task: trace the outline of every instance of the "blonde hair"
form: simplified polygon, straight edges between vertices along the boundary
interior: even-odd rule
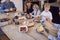
[[[50,3],[45,3],[44,8],[49,7],[50,7]]]
[[[36,3],[35,5],[34,3],[33,8],[36,7],[34,8],[39,9],[39,7]]]

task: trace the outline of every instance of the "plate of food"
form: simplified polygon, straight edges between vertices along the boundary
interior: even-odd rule
[[[33,17],[31,15],[27,14],[26,17],[28,19],[32,19]]]
[[[27,21],[27,26],[30,27],[34,27],[35,23],[33,22]]]
[[[36,31],[40,33],[44,31],[44,30],[43,26],[38,26],[40,27],[37,27]]]
[[[19,26],[19,32],[27,32],[28,31],[28,27],[25,25],[21,25],[23,26]]]
[[[11,11],[9,9],[5,9],[4,11],[5,13],[9,13]]]
[[[24,17],[19,17],[18,19],[20,20],[24,20]]]
[[[34,20],[32,21],[40,23],[41,21],[41,19],[39,18],[34,18]]]

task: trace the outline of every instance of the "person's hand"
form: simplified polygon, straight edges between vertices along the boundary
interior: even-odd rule
[[[15,11],[17,9],[13,8],[10,8],[10,11]]]
[[[39,16],[34,16],[35,18],[39,18]]]
[[[40,15],[38,15],[38,18],[40,18]]]
[[[13,22],[14,21],[10,20],[9,19],[8,24],[12,24]]]
[[[40,16],[34,15],[32,15],[32,17],[37,18]]]
[[[46,16],[44,17],[47,19],[50,17]]]
[[[32,16],[32,13],[30,13],[30,16]]]
[[[45,16],[47,22],[48,20],[50,22],[51,19],[47,16]]]

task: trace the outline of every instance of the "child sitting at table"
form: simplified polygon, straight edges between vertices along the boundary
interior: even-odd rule
[[[33,5],[33,9],[32,16],[35,17],[39,17],[40,15],[40,10],[38,5],[36,4]]]
[[[51,22],[52,20],[52,13],[48,10],[50,10],[50,4],[48,3],[47,2],[44,6],[44,10],[41,15],[42,15],[42,21],[46,21]]]
[[[57,33],[57,37],[56,36],[51,35],[51,33],[47,33],[45,30],[42,32],[44,35],[47,36],[49,40],[60,40],[60,30],[54,27],[53,27],[53,25],[51,24],[52,23],[52,15],[51,12],[49,10],[50,9],[50,4],[49,3],[47,3],[44,5],[44,10],[41,15],[42,15],[42,21],[44,21],[44,24],[45,24],[45,28],[47,28],[49,30],[50,29],[51,31],[53,31],[52,33],[54,33],[57,30],[56,34]],[[46,27],[46,25],[48,26]],[[53,31],[54,29],[55,31]],[[52,27],[52,30],[51,30]],[[51,25],[49,26],[49,25]],[[48,24],[49,24],[49,25]]]

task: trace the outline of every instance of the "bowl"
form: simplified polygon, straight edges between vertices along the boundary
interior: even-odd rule
[[[27,21],[27,26],[30,27],[34,27],[35,23],[33,22]]]
[[[43,26],[39,26],[38,28],[37,26],[37,31],[39,32],[43,32],[44,30]]]

